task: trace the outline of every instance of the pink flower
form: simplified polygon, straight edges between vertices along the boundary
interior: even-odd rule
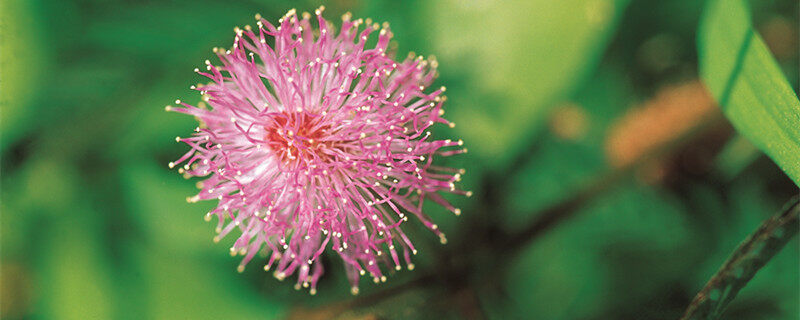
[[[297,273],[296,288],[309,287],[313,295],[323,270],[320,255],[327,248],[334,250],[344,261],[354,294],[358,292],[358,278],[368,273],[377,282],[386,280],[381,264],[400,269],[402,263],[413,269],[410,256],[418,251],[400,227],[411,214],[446,243],[446,237],[422,210],[423,200],[430,199],[458,215],[460,211],[442,197],[438,191],[470,195],[454,186],[464,171],[431,165],[434,158],[466,152],[460,140],[433,140],[428,129],[438,123],[454,126],[442,117],[445,88],[427,89],[436,76],[437,61],[411,57],[396,63],[386,51],[392,34],[386,24],[381,27],[345,16],[338,34],[321,15],[322,7],[316,11],[317,29],[313,27],[308,12],[299,17],[291,10],[274,26],[257,15],[259,29],[237,29],[232,50],[214,50],[221,61],[220,67],[206,61],[206,72],[194,70],[211,79],[212,83],[192,88],[200,91],[205,102],[194,106],[176,101],[179,106],[166,109],[198,117],[200,124],[191,138],[176,138],[192,149],[170,166],[182,165],[180,172],[187,176],[207,177],[200,185],[201,191],[188,201],[218,199],[218,206],[206,215],[207,221],[215,217],[218,222],[216,242],[237,229],[241,234],[230,249],[232,255],[244,255],[239,272],[259,253],[268,258],[264,270],[274,269],[278,280]],[[378,37],[375,48],[364,48],[369,36],[377,31]]]

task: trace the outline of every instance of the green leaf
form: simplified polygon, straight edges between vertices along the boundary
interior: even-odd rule
[[[776,162],[796,184],[800,184],[800,102],[788,83],[759,35],[754,31],[749,19],[748,10],[741,0],[711,0],[708,4],[698,35],[701,76],[726,115],[740,134],[746,137]]]
[[[109,319],[113,312],[113,288],[111,279],[112,269],[104,255],[103,240],[96,222],[97,213],[92,211],[87,204],[79,204],[72,208],[68,215],[62,215],[50,220],[45,231],[41,235],[42,244],[39,258],[36,262],[40,286],[37,291],[40,295],[39,305],[36,309],[42,318],[75,319]]]
[[[200,203],[187,203],[184,199],[197,193],[197,189],[193,187],[191,183],[182,180],[176,172],[169,172],[166,168],[160,169],[156,164],[126,164],[122,170],[121,182],[124,188],[129,191],[125,195],[126,206],[135,218],[149,242],[170,249],[187,253],[210,252],[220,254],[227,254],[227,248],[222,245],[215,245],[212,241],[216,224],[203,221],[203,216],[214,205],[211,201]]]
[[[570,93],[574,86],[590,74],[614,28],[615,22],[628,2],[623,0],[577,0],[559,1],[540,0],[504,2],[435,1],[431,12],[445,13],[432,16],[434,52],[439,57],[442,75],[452,77],[453,71],[459,71],[467,64],[465,79],[444,79],[450,94],[448,115],[457,125],[455,129],[475,154],[488,161],[501,163],[515,154],[507,151],[527,145],[530,141],[524,138],[540,126],[551,107]]]
[[[36,9],[30,1],[17,1],[3,1],[0,7],[2,14],[0,43],[3,53],[0,57],[0,105],[1,110],[0,115],[0,131],[3,137],[0,141],[0,150],[4,150],[21,136],[30,131],[35,123],[36,110],[29,107],[37,98],[39,84],[44,80],[49,61],[43,58],[49,57],[49,46],[44,40],[42,26],[37,20]]]
[[[555,120],[563,115],[559,116],[559,109],[555,109],[550,119],[550,133],[538,138],[536,150],[526,158],[525,164],[520,166],[509,179],[507,204],[510,214],[502,219],[506,230],[517,230],[527,225],[534,217],[531,213],[569,198],[571,194],[590,183],[607,169],[606,151],[607,129],[622,114],[630,103],[631,89],[623,82],[624,76],[621,72],[608,66],[603,66],[579,88],[573,93],[569,103],[562,105],[584,115],[583,130],[573,138],[566,139],[553,132]]]
[[[740,135],[736,135],[727,143],[715,160],[716,166],[724,179],[729,180],[733,179],[752,163],[759,158],[760,152],[750,141]]]
[[[536,155],[510,179],[511,186],[509,190],[507,204],[512,214],[502,221],[507,230],[517,230],[523,228],[532,220],[536,218],[532,213],[570,197],[575,190],[591,182],[603,168],[603,160],[602,156],[590,149],[582,146],[555,141],[553,137],[545,137],[540,152]]]
[[[509,297],[506,302],[509,308],[521,314],[535,314],[538,319],[578,319],[600,314],[609,306],[623,309],[642,304],[664,284],[675,280],[677,275],[691,267],[692,259],[674,259],[674,255],[692,256],[687,249],[690,238],[681,215],[681,209],[673,199],[659,195],[656,189],[630,184],[597,200],[596,204],[530,244],[519,257],[509,262],[508,274],[505,280]]]
[[[244,319],[279,319],[285,312],[286,307],[273,297],[263,297],[250,287],[244,285],[240,275],[233,270],[205,260],[196,259],[176,251],[162,248],[142,247],[134,252],[136,261],[140,261],[147,289],[146,302],[153,319],[223,319],[227,318]]]

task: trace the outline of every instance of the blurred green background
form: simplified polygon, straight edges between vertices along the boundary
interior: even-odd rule
[[[317,319],[337,318],[379,319],[522,318],[549,319],[675,319],[740,241],[798,190],[770,160],[737,134],[722,117],[697,76],[696,32],[704,1],[690,0],[379,1],[345,0],[326,2],[326,17],[336,23],[343,12],[392,24],[399,58],[410,52],[438,57],[441,75],[435,84],[448,86],[447,117],[458,124],[454,129],[440,128],[434,133],[441,138],[464,138],[470,153],[443,161],[468,170],[462,188],[476,192],[472,198],[453,198],[464,213],[458,218],[433,205],[426,209],[451,240],[444,246],[416,222],[406,228],[420,248],[414,272],[399,271],[379,286],[363,280],[359,297],[351,297],[340,259],[330,254],[317,296],[298,291],[252,266],[241,275],[235,271],[240,259],[228,256],[229,241],[213,244],[213,227],[201,219],[212,203],[188,204],[183,200],[197,189],[165,165],[186,151],[173,137],[187,134],[196,126],[193,118],[165,112],[163,107],[178,98],[191,102],[200,99],[188,86],[205,80],[191,71],[213,56],[210,48],[231,46],[234,26],[253,24],[257,12],[274,22],[290,8],[311,12],[321,3],[310,1],[268,1],[4,0],[0,6],[2,21],[0,84],[2,172],[0,206],[0,313],[2,319]],[[800,246],[795,238],[746,286],[727,311],[726,319],[798,319],[800,299]],[[797,93],[798,63],[798,1],[751,1],[753,21]],[[568,217],[510,244],[498,240],[526,229],[551,207],[578,199],[582,205]]]

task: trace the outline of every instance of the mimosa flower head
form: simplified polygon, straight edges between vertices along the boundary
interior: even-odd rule
[[[275,26],[257,14],[257,28],[236,28],[233,46],[230,50],[215,49],[220,65],[206,61],[206,67],[194,70],[211,80],[209,84],[192,86],[202,94],[203,100],[196,107],[180,101],[166,109],[195,116],[201,123],[192,136],[176,139],[192,149],[170,165],[188,177],[203,177],[199,192],[188,201],[217,200],[219,205],[205,216],[218,222],[216,241],[235,233],[237,238],[230,249],[231,255],[243,255],[239,272],[258,255],[264,258],[264,270],[272,270],[279,280],[297,274],[296,288],[307,287],[313,295],[323,270],[320,255],[327,250],[336,251],[344,262],[353,292],[357,294],[359,277],[367,274],[376,282],[386,281],[385,266],[399,270],[403,264],[412,270],[411,256],[418,251],[400,227],[411,218],[418,220],[446,243],[445,235],[422,210],[423,201],[430,200],[458,215],[461,211],[449,203],[440,193],[469,194],[456,186],[464,171],[433,165],[437,158],[465,152],[461,140],[434,140],[429,130],[436,125],[455,125],[442,117],[445,87],[429,88],[437,74],[437,61],[411,55],[398,63],[387,50],[392,34],[387,23],[380,25],[343,15],[340,29],[323,19],[321,7],[314,15],[306,13],[299,16],[291,9]],[[373,48],[365,45],[376,33],[377,41]]]

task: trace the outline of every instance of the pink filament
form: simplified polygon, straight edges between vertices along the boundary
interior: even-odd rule
[[[202,93],[210,109],[181,103],[172,110],[197,117],[202,124],[190,138],[178,138],[192,149],[174,163],[188,176],[206,177],[201,190],[191,201],[218,199],[219,205],[206,216],[218,216],[218,239],[237,229],[242,233],[231,248],[231,253],[244,255],[240,270],[260,252],[269,257],[264,269],[274,269],[278,279],[297,273],[297,287],[310,287],[312,294],[323,271],[319,257],[328,247],[337,252],[344,262],[355,292],[359,276],[369,273],[375,281],[385,280],[379,264],[400,268],[399,248],[407,265],[416,250],[400,227],[410,213],[444,240],[444,235],[422,210],[422,202],[426,197],[456,213],[460,212],[436,192],[469,194],[455,188],[454,183],[460,179],[460,171],[431,165],[434,157],[462,153],[461,141],[433,140],[427,130],[436,123],[451,124],[441,117],[444,87],[429,93],[423,92],[436,76],[436,62],[410,57],[398,63],[385,53],[392,34],[386,25],[380,30],[375,48],[365,48],[366,39],[379,27],[369,25],[359,32],[362,20],[351,21],[347,14],[337,35],[331,29],[331,24],[322,18],[320,10],[316,14],[319,29],[313,29],[308,13],[299,18],[292,9],[276,26],[260,18],[258,30],[237,30],[232,50],[215,50],[222,63],[219,67],[207,62],[207,72],[199,72],[213,82],[195,89]]]

